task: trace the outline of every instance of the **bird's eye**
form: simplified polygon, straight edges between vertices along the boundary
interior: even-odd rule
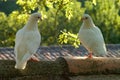
[[[37,18],[39,19],[41,17],[38,16]]]
[[[88,19],[88,17],[85,17],[85,19]]]

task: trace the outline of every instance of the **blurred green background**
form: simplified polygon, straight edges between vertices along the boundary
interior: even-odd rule
[[[14,45],[15,35],[18,30],[24,26],[30,14],[34,12],[41,12],[43,20],[42,22],[39,22],[39,30],[42,36],[42,40],[41,45],[44,46],[54,45],[67,44],[71,44],[75,46],[79,45],[80,43],[78,39],[77,38],[77,34],[81,25],[81,16],[85,13],[87,13],[92,16],[94,22],[96,26],[98,26],[101,30],[103,34],[105,41],[106,44],[116,44],[120,43],[120,0],[0,0],[0,47],[14,47]]]

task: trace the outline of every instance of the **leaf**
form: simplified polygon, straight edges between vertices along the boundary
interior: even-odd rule
[[[62,30],[60,36],[59,34],[58,42],[61,44],[67,44],[72,45],[76,47],[78,47],[80,44],[80,42],[78,38],[76,37],[79,35],[75,34],[74,34],[70,32],[67,32],[64,28],[63,32]]]
[[[96,5],[96,0],[93,0],[93,4]]]

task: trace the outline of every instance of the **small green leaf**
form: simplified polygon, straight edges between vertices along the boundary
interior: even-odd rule
[[[96,5],[96,0],[93,0],[93,4]]]

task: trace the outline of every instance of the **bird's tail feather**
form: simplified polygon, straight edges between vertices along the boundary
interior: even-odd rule
[[[16,59],[16,63],[15,68],[18,69],[25,69],[26,67],[27,62],[28,60],[31,56],[28,52],[22,59],[21,61],[17,61]]]
[[[21,63],[16,63],[15,68],[18,69],[25,69],[27,62],[19,62]]]

